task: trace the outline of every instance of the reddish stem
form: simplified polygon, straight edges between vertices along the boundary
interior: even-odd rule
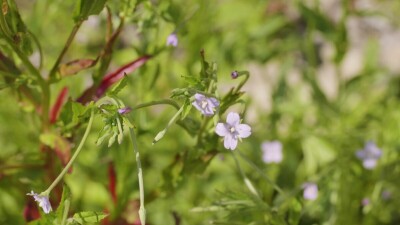
[[[62,107],[65,102],[66,101],[69,90],[68,87],[64,87],[59,94],[50,112],[50,124],[54,124],[57,120]]]

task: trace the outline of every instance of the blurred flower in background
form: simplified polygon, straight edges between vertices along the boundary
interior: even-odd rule
[[[176,47],[178,44],[178,38],[176,34],[175,33],[171,33],[167,38],[167,42],[166,45],[168,46],[172,46]]]
[[[303,184],[304,192],[303,190],[303,195],[304,199],[309,200],[315,200],[318,196],[318,188],[317,184],[309,182]]]
[[[366,143],[364,149],[360,150],[356,152],[356,156],[361,160],[363,161],[363,165],[365,169],[372,169],[376,167],[377,161],[380,157],[381,157],[382,153],[381,149],[378,148],[374,142],[369,141],[369,142]]]
[[[366,206],[370,204],[370,199],[366,197],[367,198],[363,198],[361,202],[362,206]]]
[[[263,152],[263,161],[268,164],[273,163],[279,163],[282,161],[283,157],[282,150],[282,146],[281,142],[277,141],[274,141],[270,142],[266,141],[261,144],[261,148]]]

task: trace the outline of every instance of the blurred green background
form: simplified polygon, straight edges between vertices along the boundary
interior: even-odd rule
[[[151,54],[165,45],[168,35],[176,31],[179,42],[176,48],[170,47],[157,55],[129,76],[129,85],[119,94],[125,104],[131,106],[150,101],[169,97],[172,89],[185,86],[183,76],[197,75],[200,70],[200,51],[204,49],[207,60],[218,63],[219,93],[224,93],[239,82],[230,78],[230,73],[235,70],[249,70],[251,79],[245,84],[246,117],[244,121],[252,126],[252,136],[240,142],[239,151],[245,156],[239,158],[239,162],[265,203],[257,202],[249,193],[229,150],[221,151],[208,165],[196,172],[181,172],[182,165],[174,165],[175,160],[194,145],[195,139],[177,126],[172,126],[160,142],[152,146],[153,137],[164,127],[175,112],[171,107],[154,107],[135,112],[134,121],[139,130],[138,137],[143,166],[148,224],[348,224],[400,224],[400,163],[400,62],[400,32],[399,25],[400,1],[386,0],[317,0],[310,1],[260,0],[209,0],[171,1],[143,0],[126,20],[121,35],[115,44],[109,72],[145,54]],[[40,121],[36,114],[13,89],[0,89],[0,224],[25,224],[23,211],[31,190],[44,190],[51,182],[43,166],[44,157],[39,148]],[[122,145],[96,146],[95,142],[102,125],[100,118],[96,118],[95,126],[71,173],[64,179],[72,192],[72,209],[76,211],[106,211],[111,213],[109,224],[135,224],[138,195],[135,157],[126,136]],[[17,4],[22,18],[30,32],[36,36],[43,50],[42,74],[47,74],[62,49],[74,22],[72,15],[76,2],[56,0],[24,1],[17,0]],[[105,43],[107,14],[105,9],[98,15],[91,16],[83,24],[62,62],[85,58],[95,59]],[[53,102],[64,85],[70,87],[70,99],[76,99],[91,83],[92,68],[64,79],[52,86],[51,102]],[[374,141],[382,151],[377,167],[367,171],[355,154],[368,141]],[[267,164],[262,161],[261,142],[278,140],[282,143],[284,159],[280,164]],[[114,163],[117,176],[117,195],[120,202],[114,206],[108,187],[108,168],[110,161]],[[312,202],[302,198],[302,184],[308,181],[317,182],[320,196]],[[118,25],[121,8],[125,1],[108,1],[114,26]],[[40,56],[34,45],[30,61],[38,67]],[[276,192],[266,177],[290,196],[286,199]],[[61,171],[61,163],[55,158],[56,172]],[[257,171],[244,158],[250,159],[261,171]],[[364,198],[369,198],[369,204],[361,204]],[[73,143],[78,143],[81,135],[77,135]],[[5,43],[0,41],[0,49],[4,50]],[[111,218],[123,218],[119,222]],[[195,111],[193,117],[200,117]]]

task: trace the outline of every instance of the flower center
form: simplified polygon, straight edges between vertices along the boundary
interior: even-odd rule
[[[208,103],[206,100],[202,100],[201,103],[201,107],[204,109],[207,107]]]
[[[236,131],[235,127],[232,127],[229,129],[231,133],[234,133]]]

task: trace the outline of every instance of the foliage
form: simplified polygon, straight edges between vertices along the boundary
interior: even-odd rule
[[[391,1],[369,1],[377,7],[371,11],[365,10],[355,1],[333,1],[339,16],[332,16],[324,7],[325,1],[214,1],[210,0],[172,1],[131,0],[115,1],[97,0],[64,1],[46,0],[40,1],[0,0],[2,10],[0,17],[0,142],[0,224],[269,224],[273,225],[344,224],[398,224],[400,220],[399,190],[400,112],[399,71],[391,69],[379,59],[382,46],[377,36],[369,35],[367,31],[355,41],[351,23],[355,21],[386,21],[394,31],[399,28],[394,17],[399,11],[399,3]],[[240,113],[241,123],[251,125],[251,136],[245,139],[234,136],[235,126],[227,128],[239,142],[237,148],[231,151],[224,148],[224,140],[215,133],[216,124],[225,122],[230,112]],[[263,143],[281,143],[283,158],[272,163],[263,160]],[[204,115],[197,109],[208,101],[196,106],[195,94],[201,94],[204,99],[217,99],[219,104],[211,107],[214,115]],[[358,71],[349,74],[345,68],[353,50],[361,45],[362,54]],[[33,190],[41,197],[49,197],[53,211],[46,215],[32,197],[25,195]],[[376,155],[360,157],[358,152],[368,149],[368,143],[374,143]],[[305,193],[309,183],[319,188],[314,199]],[[369,168],[364,165],[368,159],[377,164]],[[166,43],[168,38],[177,38],[177,44]],[[324,72],[327,67],[331,75]]]

